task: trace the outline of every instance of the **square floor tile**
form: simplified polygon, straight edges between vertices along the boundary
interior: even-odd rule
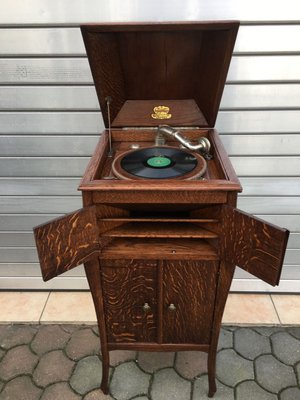
[[[56,322],[60,323],[64,322],[79,323],[96,323],[96,316],[91,294],[90,292],[51,292],[42,316],[41,321],[43,323],[51,323]]]
[[[40,318],[50,292],[0,292],[0,322],[2,323],[19,322],[17,323],[28,322],[39,322]]]
[[[280,320],[282,324],[295,324],[300,325],[300,295],[271,295]]]
[[[226,304],[222,322],[226,324],[280,324],[278,317],[270,296],[262,294],[233,294],[235,293],[229,295],[228,299]]]

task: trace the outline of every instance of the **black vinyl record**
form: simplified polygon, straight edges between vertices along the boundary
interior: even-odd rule
[[[124,156],[121,161],[121,167],[127,172],[133,175],[141,178],[156,179],[161,179],[176,178],[191,172],[196,168],[198,161],[192,154],[184,150],[167,147],[150,147],[131,152]]]

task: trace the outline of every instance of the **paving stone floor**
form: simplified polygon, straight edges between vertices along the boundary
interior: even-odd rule
[[[125,351],[111,351],[110,395],[106,396],[99,390],[102,369],[97,328],[93,326],[75,325],[0,325],[0,400],[107,400],[111,399],[122,400],[196,400],[207,399],[206,354],[198,352],[152,353]],[[218,390],[215,396],[215,400],[300,400],[300,327],[232,327],[224,326],[221,332],[217,362],[217,384]]]

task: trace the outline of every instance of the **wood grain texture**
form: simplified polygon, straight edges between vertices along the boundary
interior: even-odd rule
[[[97,255],[99,250],[99,236],[95,212],[95,207],[91,206],[76,211],[70,214],[34,228],[34,232],[36,243],[43,279],[46,281],[71,269]]]
[[[103,299],[103,295],[101,281],[100,268],[99,261],[98,257],[84,264],[85,268],[86,275],[89,285],[91,292],[96,313],[99,330],[100,341],[101,347],[102,369],[102,377],[101,388],[104,393],[108,393],[109,362],[109,353],[107,343],[107,335],[105,327],[105,321]]]
[[[117,129],[117,128],[112,131],[112,136],[113,142],[118,144],[120,146],[126,145],[126,142],[133,142],[140,141],[145,142],[147,147],[148,146],[155,141],[154,140],[157,131],[153,128],[145,128],[139,127],[139,129],[129,129],[131,128],[123,129]],[[193,140],[197,140],[200,136],[207,137],[212,130],[210,129],[197,129],[189,128],[184,130],[184,135],[186,135],[189,139]],[[179,143],[171,138],[166,138],[168,144],[175,145]]]
[[[283,260],[285,254],[289,232],[285,229],[275,226],[232,207],[228,206],[222,206],[222,210],[223,220],[222,225],[223,237],[221,242],[223,258],[231,264],[237,265],[248,272],[274,286],[279,284]]]
[[[109,262],[102,263],[101,268],[101,274],[104,299],[104,305],[106,321],[107,337],[109,342],[155,342],[157,339],[157,273],[156,262],[147,262],[139,260],[129,260],[125,263],[120,260],[117,263],[121,266],[109,266]],[[149,311],[145,311],[143,307],[146,303],[150,306]]]
[[[187,216],[186,218],[180,216],[179,211],[177,215],[179,217],[177,218],[171,218],[167,215],[159,217],[153,215],[153,217],[151,216],[147,217],[146,215],[139,217],[134,215],[122,218],[104,218],[103,217],[102,222],[115,222],[126,223],[131,222],[136,223],[134,222],[157,223],[191,223],[189,222],[196,223],[215,223],[219,221],[217,219],[209,218],[191,218]]]
[[[126,189],[123,181],[104,182],[105,187],[102,190],[94,191],[93,196],[94,203],[108,203],[117,205],[124,204],[137,204],[135,203],[145,204],[145,202],[155,204],[192,204],[224,203],[226,202],[226,193],[217,190],[205,191],[200,191],[200,185],[198,185],[198,191],[196,192],[188,191],[176,188],[176,186],[172,188],[172,184],[168,181],[170,190],[167,191],[167,182],[162,182],[159,186],[159,191],[155,191],[148,188],[152,186],[158,186],[155,181],[145,183],[145,179],[140,181],[130,181],[133,188],[131,189]],[[148,190],[140,190],[136,184],[141,181],[142,186],[147,187]],[[177,181],[180,182],[188,182],[186,181]],[[152,182],[155,185],[151,185]]]
[[[197,113],[197,125],[204,126],[213,126],[215,122],[239,24],[238,22],[229,21],[227,22],[195,23],[190,22],[149,24],[102,24],[85,25],[81,28],[101,108],[104,113],[103,117],[106,126],[108,126],[105,103],[106,96],[112,97],[111,110],[112,121],[122,108],[126,100],[179,100],[194,99],[200,111],[193,114],[193,118],[183,115],[184,107],[175,118],[175,122],[181,120],[184,125],[194,124]],[[152,121],[149,117],[150,110],[140,119],[135,119],[135,115],[139,114],[131,108],[125,117],[122,112],[116,126],[138,126],[157,125],[157,121]],[[138,103],[135,108],[139,107]]]
[[[223,144],[217,131],[217,130],[214,129],[209,131],[209,139],[212,143],[214,149],[216,162],[219,167],[219,169],[223,172],[224,176],[225,177],[231,181],[237,183],[239,186],[238,191],[241,192],[242,188],[238,179],[235,171],[227,154]]]
[[[37,277],[41,276],[39,263],[35,262],[24,262],[21,257],[17,260],[19,261],[0,262],[0,277],[4,278],[11,277],[22,277],[26,278]],[[282,270],[281,281],[286,280],[296,281],[300,279],[300,272],[298,266],[300,255],[300,250],[296,249],[291,249],[286,252],[287,257],[286,260],[286,264]],[[84,278],[84,272],[83,267],[79,266],[69,271],[64,274],[64,278]],[[252,276],[244,270],[238,268],[235,273],[234,279],[252,280],[258,282],[258,279]],[[0,250],[5,254],[8,249],[10,255],[16,250],[21,252],[24,248],[20,249],[13,247],[8,247]],[[263,287],[267,284],[261,283]],[[0,232],[0,241],[2,237]]]
[[[22,178],[17,178],[13,177],[9,178],[0,178],[0,195],[11,196],[25,196],[23,195],[32,196],[78,196],[78,191],[76,191],[80,180],[79,178],[67,178],[63,177],[51,178],[44,177],[44,178],[37,177],[33,178],[26,177]],[[287,196],[300,196],[300,177],[272,178],[259,178],[261,177],[249,178],[245,177],[240,179],[243,186],[243,190],[242,197],[247,196],[281,196],[283,192]]]
[[[96,149],[79,188],[85,191],[93,191],[94,203],[130,203],[135,204],[144,202],[146,197],[148,203],[175,203],[179,204],[186,203],[226,203],[226,196],[223,191],[241,191],[241,186],[238,180],[226,153],[215,130],[193,129],[184,131],[184,135],[196,144],[198,137],[208,137],[212,144],[211,151],[214,159],[207,161],[207,168],[202,179],[137,179],[133,179],[133,175],[128,175],[131,179],[116,179],[112,170],[112,162],[117,167],[119,158],[127,151],[132,151],[131,146],[133,141],[141,147],[152,146],[154,142],[155,130],[147,129],[133,129],[113,131],[113,144],[114,156],[111,158],[107,156],[107,150],[99,144]],[[167,145],[178,148],[179,142],[167,141]],[[107,136],[107,130],[102,134]],[[194,170],[191,175],[197,175]],[[107,148],[107,138],[105,142]]]
[[[158,297],[157,295],[158,303],[158,325],[157,323],[158,329],[157,341],[160,346],[163,342],[163,319],[164,315],[163,311],[164,305],[164,301],[163,282],[164,264],[163,260],[158,260],[158,266],[157,283]]]
[[[163,301],[163,310],[164,314],[163,321],[163,341],[166,343],[194,343],[209,344],[212,326],[214,305],[217,283],[218,262],[214,261],[167,261],[164,263],[163,276],[163,288],[164,292]],[[173,311],[169,309],[170,304],[174,304],[177,309]]]
[[[176,223],[165,222],[161,223],[145,222],[141,223],[135,222],[137,223],[131,222],[133,223],[127,223],[117,227],[105,232],[103,236],[114,237],[126,237],[157,238],[161,237],[162,238],[216,238],[217,234],[204,229],[194,224],[190,223]]]
[[[201,57],[201,62],[198,71],[198,78],[195,82],[195,94],[196,100],[200,108],[207,119],[209,126],[213,127],[215,124],[224,87],[226,78],[230,63],[234,45],[239,26],[239,22],[231,26],[231,29],[220,32],[204,32],[202,40]]]
[[[218,260],[219,258],[217,253],[213,247],[204,240],[196,239],[163,239],[165,240],[149,238],[114,238],[108,245],[102,249],[101,256],[106,259],[129,259],[137,257],[137,255],[142,254],[144,260],[159,259],[163,260],[165,259],[176,260],[180,259],[205,260]]]
[[[174,126],[208,126],[208,124],[194,99],[182,100],[159,99],[161,100],[127,100],[112,123],[113,127],[135,126],[139,127],[144,126],[156,126],[159,124],[170,123]],[[151,115],[154,113],[154,107],[159,105],[167,106],[171,115],[171,119],[161,120],[153,119]]]
[[[110,115],[112,120],[116,117],[117,113],[124,103],[126,99],[125,95],[124,78],[120,57],[118,45],[118,39],[115,34],[110,35],[104,34],[93,34],[88,26],[81,26],[81,30],[86,49],[87,54],[91,69],[100,106],[102,113],[105,126],[108,127],[108,119],[106,99],[111,98],[110,111]]]
[[[106,157],[105,156],[108,150],[108,135],[104,133],[103,133],[100,138],[96,146],[92,156],[85,170],[84,174],[80,183],[80,186],[83,185],[88,182],[94,180],[98,170],[103,168],[102,167]]]
[[[208,354],[208,358],[207,362],[209,383],[209,397],[212,397],[216,390],[216,383],[215,379],[216,373],[216,357],[222,318],[224,310],[230,287],[232,282],[233,276],[235,269],[235,265],[225,263],[221,260],[220,265],[219,274],[217,282],[216,294],[213,315],[213,321],[212,326],[210,346]],[[236,199],[231,199],[231,203],[235,203]]]
[[[65,213],[75,209],[81,206],[81,201],[80,196],[68,195],[69,196],[25,195],[20,205],[20,198],[16,195],[11,196],[7,195],[0,197],[0,207],[3,213],[7,213],[16,214],[25,212],[26,213],[36,214],[41,213]],[[280,213],[288,215],[289,214],[300,214],[300,196],[293,196],[289,198],[285,198],[284,196],[244,196],[239,198],[238,207],[251,214],[276,214]],[[181,205],[187,210],[189,209],[190,205]],[[129,209],[134,209],[133,205],[128,205]],[[165,209],[169,206],[165,203]]]

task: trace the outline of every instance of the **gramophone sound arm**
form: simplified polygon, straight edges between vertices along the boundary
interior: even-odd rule
[[[198,151],[203,154],[207,158],[211,158],[209,153],[211,146],[210,141],[206,137],[202,137],[198,139],[198,144],[193,144],[185,137],[183,135],[179,130],[168,125],[161,125],[158,127],[157,134],[155,140],[155,145],[161,145],[165,135],[174,138],[178,141],[185,147],[190,150],[194,151]]]

